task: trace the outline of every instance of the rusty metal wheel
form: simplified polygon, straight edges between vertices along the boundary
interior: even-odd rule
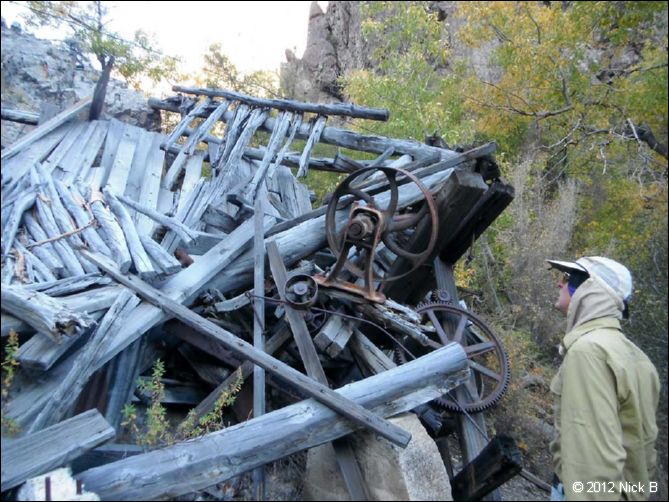
[[[354,208],[360,206],[372,209],[378,216],[373,223],[381,226],[380,241],[397,256],[409,260],[411,267],[404,273],[386,277],[378,277],[376,273],[359,266],[347,259],[343,266],[358,277],[365,277],[369,273],[374,273],[374,280],[389,281],[406,276],[427,260],[435,247],[438,235],[438,215],[436,205],[430,192],[414,174],[398,168],[382,167],[362,168],[351,174],[338,185],[328,205],[326,215],[326,231],[329,247],[338,260],[341,254],[350,250],[344,244],[347,229],[350,234],[354,229],[343,223],[337,224],[336,212],[345,205],[352,204]],[[407,182],[415,183],[422,194],[425,202],[419,211],[400,213],[397,208],[399,197],[398,186]],[[426,218],[430,218],[430,237],[424,248],[418,252],[412,252],[405,248],[400,237],[402,233],[415,227]],[[381,171],[385,176],[389,186],[389,195],[385,197],[372,195],[356,187],[355,182],[370,176],[375,171]],[[362,249],[363,253],[369,252],[373,253],[377,242],[369,249]]]
[[[508,356],[501,341],[487,323],[473,313],[445,302],[436,301],[419,305],[415,310],[422,315],[421,325],[425,326],[425,332],[430,340],[426,346],[410,340],[412,352],[416,357],[451,343],[458,343],[462,345],[467,355],[474,378],[468,382],[470,393],[474,396],[478,395],[478,399],[469,403],[455,403],[449,396],[443,396],[434,401],[440,406],[452,412],[462,413],[462,409],[469,413],[476,413],[492,407],[499,402],[507,390],[510,376]],[[401,361],[406,361],[406,356],[400,351],[396,351]]]

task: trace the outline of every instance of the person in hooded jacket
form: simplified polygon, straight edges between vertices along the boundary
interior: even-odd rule
[[[656,415],[660,390],[659,375],[650,359],[622,333],[620,319],[628,317],[628,305],[632,292],[632,278],[628,269],[616,261],[602,257],[583,257],[574,262],[547,260],[550,265],[564,274],[559,284],[559,298],[554,306],[567,316],[567,328],[560,349],[564,359],[550,387],[554,395],[556,438],[551,443],[554,473],[552,500],[645,500],[649,497],[656,472],[656,456],[655,443],[657,436]]]

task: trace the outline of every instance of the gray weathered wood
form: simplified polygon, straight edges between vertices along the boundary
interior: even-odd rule
[[[307,175],[308,162],[311,152],[316,143],[318,143],[325,127],[327,117],[319,116],[312,125],[307,141],[300,158],[298,171],[296,175],[298,178]]]
[[[79,354],[67,375],[60,383],[29,428],[30,432],[35,432],[63,419],[75,403],[85,384],[95,371],[94,363],[105,345],[109,343],[108,338],[114,336],[123,327],[123,323],[129,312],[133,310],[140,300],[128,290],[123,290],[109,309],[83,349]]]
[[[204,99],[190,110],[186,116],[181,121],[160,147],[164,150],[168,150],[171,145],[173,144],[182,136],[183,132],[195,118],[199,116],[211,103],[211,99]]]
[[[241,101],[254,106],[267,107],[274,108],[302,113],[310,112],[325,115],[340,115],[352,117],[386,121],[389,117],[389,113],[387,109],[378,109],[362,107],[349,103],[321,104],[300,102],[291,100],[259,98],[250,96],[237,92],[220,89],[198,88],[179,86],[173,86],[174,92],[182,92],[190,94],[204,95],[212,97],[221,97],[232,100]]]
[[[109,185],[114,192],[120,194],[124,193],[132,164],[132,160],[136,149],[140,129],[130,125],[126,124],[123,130],[113,162],[106,178],[102,179],[102,186]]]
[[[63,204],[76,223],[81,228],[88,227],[81,232],[88,245],[91,249],[104,255],[110,257],[112,256],[111,250],[97,233],[94,228],[89,227],[89,225],[94,216],[84,209],[85,203],[83,199],[77,191],[68,189],[62,181],[56,180],[54,183]]]
[[[281,409],[232,427],[190,441],[83,472],[78,476],[87,488],[105,499],[124,500],[170,498],[217,483],[268,462],[343,436],[355,430],[355,425],[314,400],[310,399]],[[442,395],[460,382],[468,372],[465,354],[461,347],[453,344],[392,370],[343,387],[336,392],[374,412],[387,417],[401,413]],[[195,457],[199,462],[184,461]]]
[[[52,339],[38,332],[25,343],[21,345],[15,357],[23,367],[44,371],[53,366],[70,347],[74,345],[81,336],[86,336],[83,333],[65,338],[59,343],[55,343]],[[121,290],[114,285],[60,298],[63,304],[70,310],[89,314],[93,320],[98,321],[103,315],[105,310],[111,306],[118,296]]]
[[[30,125],[38,125],[39,114],[31,112],[7,108],[2,106],[1,115],[2,120],[7,120],[11,121],[25,124]]]
[[[163,168],[165,153],[159,148],[163,137],[157,133],[152,133],[152,141],[147,159],[147,165],[138,200],[142,203],[144,207],[155,210],[158,206],[158,199],[160,188],[160,180]],[[135,215],[135,220],[137,224],[138,234],[150,236],[154,227],[154,223],[149,217],[137,212]]]
[[[255,297],[254,304],[253,345],[258,351],[266,352],[264,335],[265,325],[265,303],[264,299],[265,291],[265,249],[263,219],[263,200],[259,197],[255,199],[254,210],[254,291]],[[253,416],[256,418],[265,414],[266,409],[265,378],[265,373],[262,367],[255,365],[253,372]],[[265,472],[264,467],[260,466],[253,471],[255,498],[259,500],[265,500]]]
[[[47,265],[51,267],[54,272],[60,275],[72,274],[66,266],[59,252],[56,248],[56,243],[48,243],[32,248],[38,256],[48,253],[50,257],[41,257]],[[32,237],[34,241],[44,241],[49,238],[40,225],[30,212],[23,214],[23,222],[26,228]]]
[[[410,434],[370,413],[365,409],[351,403],[332,392],[328,387],[317,383],[280,361],[256,349],[249,344],[171,299],[134,276],[125,276],[118,272],[104,257],[84,251],[85,255],[118,281],[134,290],[146,299],[156,304],[186,324],[214,338],[273,374],[277,375],[291,385],[334,408],[348,418],[366,427],[370,428],[399,446],[405,447],[410,439]]]
[[[181,238],[185,245],[190,245],[197,237],[197,233],[190,229],[174,218],[166,216],[151,208],[140,203],[136,202],[129,198],[124,196],[116,196],[119,200],[136,211],[145,215],[151,219],[167,227],[172,230]]]
[[[77,103],[71,107],[65,110],[55,117],[41,125],[15,142],[7,148],[2,151],[0,159],[2,160],[8,159],[30,146],[34,142],[48,134],[67,121],[71,119],[91,104],[92,97],[88,97]]]
[[[179,271],[182,267],[178,260],[150,237],[140,234],[139,237],[144,248],[152,260],[163,274],[170,275]]]
[[[76,178],[80,171],[81,167],[81,154],[86,147],[94,132],[97,127],[97,122],[87,122],[85,127],[73,143],[56,167],[51,173],[55,179],[59,179],[69,184]]]
[[[86,179],[94,161],[97,157],[104,142],[109,128],[109,121],[96,121],[96,127],[85,146],[79,153],[76,160],[79,167],[76,178],[81,180]]]
[[[100,227],[102,237],[112,252],[112,257],[122,271],[127,272],[130,268],[132,261],[131,255],[126,242],[123,230],[112,214],[105,206],[99,193],[94,193],[89,203],[89,205]]]
[[[149,154],[153,139],[153,133],[140,129],[138,132],[137,145],[133,157],[126,185],[124,192],[117,192],[117,195],[124,195],[133,200],[139,200],[139,198],[147,167]],[[135,217],[134,211],[129,211],[134,221]]]
[[[84,290],[93,285],[106,285],[112,281],[106,275],[102,275],[98,273],[93,273],[80,276],[61,279],[55,281],[36,284],[26,285],[24,288],[41,292],[52,296],[60,296]]]
[[[130,215],[124,206],[118,200],[111,189],[106,186],[103,190],[106,200],[117,219],[123,231],[125,237],[125,241],[132,257],[135,269],[143,279],[152,279],[158,274],[153,265],[141,242],[133,221]]]
[[[3,438],[2,455],[2,492],[21,484],[28,479],[50,471],[67,463],[81,455],[85,452],[115,437],[115,431],[105,420],[97,410],[90,410],[36,433],[12,440]]]
[[[195,187],[202,176],[202,164],[204,156],[204,152],[196,152],[188,158],[185,164],[185,172],[182,184],[181,185],[181,194],[177,210],[178,212],[185,198]]]
[[[29,324],[38,331],[59,342],[62,336],[72,336],[81,332],[92,324],[92,319],[84,313],[79,313],[66,308],[62,302],[39,292],[26,290],[20,287],[12,286],[3,286],[1,290],[1,297],[2,309]]]
[[[78,139],[87,126],[87,122],[76,122],[71,124],[71,126],[60,142],[58,144],[43,163],[48,170],[53,173],[72,146]]]
[[[19,252],[24,258],[35,270],[42,278],[39,282],[48,281],[53,281],[57,279],[48,267],[29,250],[24,247],[19,241],[15,241],[14,245],[17,252]],[[33,249],[38,249],[39,247]]]
[[[113,117],[110,121],[99,169],[100,174],[95,177],[96,182],[91,186],[95,189],[99,189],[106,181],[112,168],[114,161],[124,130],[124,124]],[[86,179],[88,183],[91,178],[92,172],[89,172],[89,175]]]
[[[35,204],[36,193],[33,189],[19,197],[13,205],[11,210],[11,214],[4,226],[2,233],[2,240],[3,260],[7,257],[14,241],[21,220],[25,211],[31,208]]]

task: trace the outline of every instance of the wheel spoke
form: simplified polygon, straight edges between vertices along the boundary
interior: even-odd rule
[[[373,207],[376,207],[374,198],[370,195],[362,190],[355,188],[349,187],[347,192],[363,200]]]
[[[428,310],[427,312],[428,316],[437,332],[439,338],[443,345],[446,345],[451,342],[444,330],[434,311]]]
[[[472,345],[464,347],[465,352],[469,358],[480,355],[495,349],[496,345],[494,342],[486,342],[482,343],[479,343]]]
[[[458,324],[454,335],[453,340],[454,341],[461,344],[462,346],[462,339],[465,327],[468,317],[463,313]]]
[[[502,376],[486,367],[474,361],[469,360],[470,368],[498,382],[502,382]]]

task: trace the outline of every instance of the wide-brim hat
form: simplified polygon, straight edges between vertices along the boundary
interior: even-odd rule
[[[595,277],[605,284],[620,301],[627,302],[632,295],[633,289],[633,285],[631,273],[626,267],[614,260],[604,257],[594,256],[580,258],[574,262],[554,260],[546,260],[551,266],[563,272],[573,273],[576,272],[585,273],[592,277]]]

